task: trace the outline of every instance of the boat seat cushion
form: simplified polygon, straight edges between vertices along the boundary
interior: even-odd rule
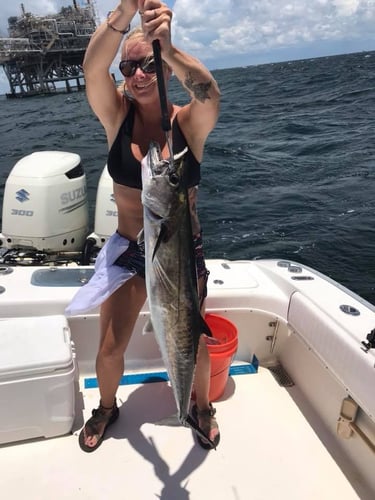
[[[375,422],[375,400],[373,391],[374,369],[375,356],[372,350],[366,353],[362,348],[361,342],[344,327],[334,316],[330,316],[318,306],[300,292],[295,292],[291,297],[288,315],[288,323],[303,339],[315,353],[333,373],[336,377],[348,391],[352,397]]]

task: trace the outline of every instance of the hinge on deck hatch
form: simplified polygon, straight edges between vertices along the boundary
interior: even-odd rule
[[[344,439],[349,439],[355,434],[360,437],[373,453],[375,453],[375,445],[356,423],[357,414],[359,409],[359,405],[350,397],[347,397],[343,399],[339,417],[337,421],[337,435]]]

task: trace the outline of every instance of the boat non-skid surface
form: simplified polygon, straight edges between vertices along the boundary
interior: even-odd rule
[[[84,419],[88,418],[93,407],[97,406],[99,397],[97,388],[85,389],[81,379],[77,402],[77,413],[72,435],[12,444],[0,447],[0,489],[2,498],[41,500],[124,498],[134,500],[162,499],[173,500],[212,498],[225,500],[282,498],[290,500],[328,499],[352,500],[359,497],[304,417],[293,399],[293,387],[288,389],[279,385],[268,369],[260,367],[257,373],[230,377],[223,397],[215,404],[221,431],[221,441],[216,451],[206,452],[197,445],[190,429],[178,426],[159,425],[176,410],[169,383],[163,382],[120,386],[118,393],[120,416],[117,422],[108,429],[104,443],[92,454],[83,453],[78,445],[78,435]]]

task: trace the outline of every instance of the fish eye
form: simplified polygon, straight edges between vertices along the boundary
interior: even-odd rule
[[[179,182],[179,177],[176,173],[173,173],[169,174],[169,181],[172,186],[178,186]]]

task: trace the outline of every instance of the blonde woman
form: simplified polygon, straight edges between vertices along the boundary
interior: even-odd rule
[[[153,57],[152,41],[159,39],[166,84],[173,72],[189,94],[191,100],[182,108],[168,101],[168,111],[171,122],[174,153],[180,151],[187,145],[188,182],[200,299],[204,302],[208,272],[205,265],[202,247],[201,230],[196,210],[197,189],[200,179],[200,169],[205,141],[218,119],[220,94],[217,84],[208,70],[196,59],[174,46],[171,41],[171,29],[172,11],[158,0],[122,0],[93,35],[86,52],[84,63],[87,97],[92,108],[104,128],[108,143],[108,169],[113,181],[114,195],[118,210],[118,228],[116,234],[111,237],[98,256],[95,274],[88,284],[82,287],[68,308],[70,314],[86,311],[101,304],[100,317],[101,335],[96,367],[100,393],[100,404],[82,429],[79,439],[80,447],[87,452],[95,451],[101,443],[107,427],[117,419],[119,412],[116,402],[116,393],[124,368],[124,356],[139,312],[146,299],[144,272],[144,251],[137,243],[137,236],[143,226],[143,209],[141,201],[141,160],[147,153],[149,143],[154,140],[160,144],[165,158],[169,155],[165,134],[161,128],[160,104]],[[194,385],[196,396],[196,403],[193,413],[201,428],[214,443],[218,444],[220,436],[214,409],[208,398],[210,375],[210,361],[203,335],[199,347]],[[125,79],[125,92],[115,86],[109,69],[122,42],[120,69]],[[130,23],[138,10],[141,17],[141,27],[129,32]],[[209,450],[209,443],[198,437],[199,444]],[[106,280],[111,284],[107,287],[102,286]]]

